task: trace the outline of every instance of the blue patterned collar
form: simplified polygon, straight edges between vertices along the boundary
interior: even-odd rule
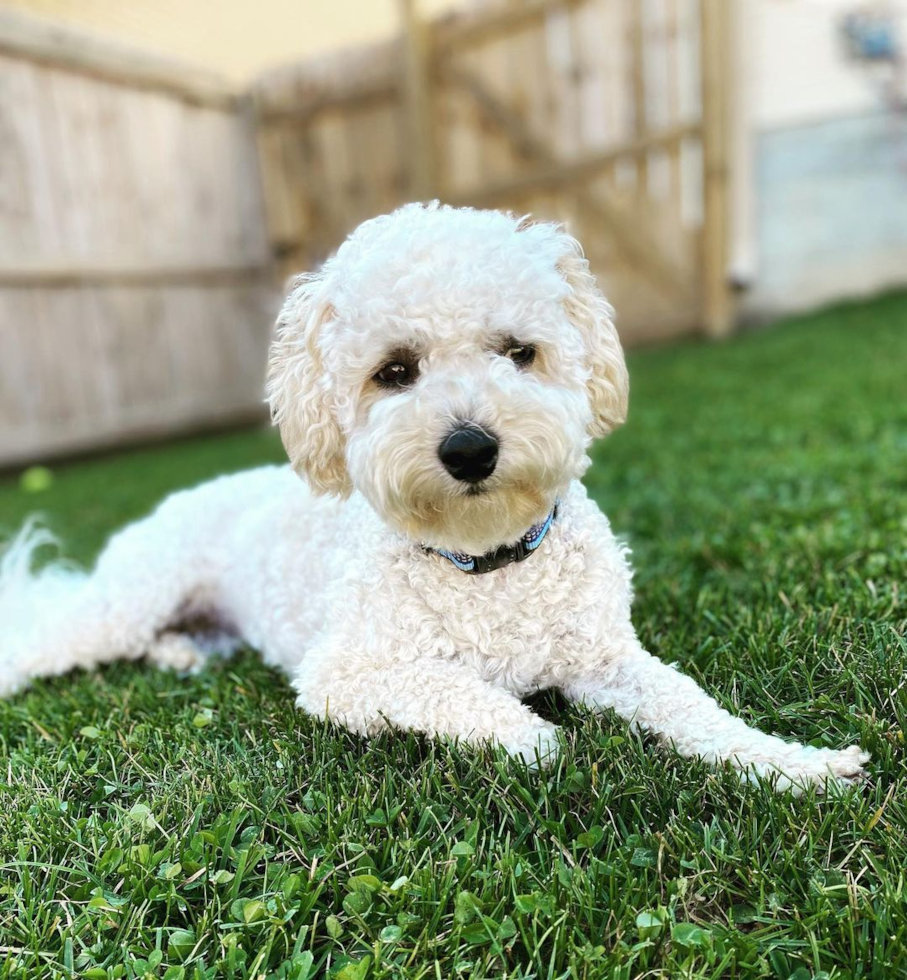
[[[517,562],[523,561],[536,551],[548,533],[558,513],[559,501],[556,501],[552,510],[544,521],[531,527],[513,546],[503,546],[479,556],[475,556],[438,549],[424,548],[446,559],[459,569],[468,574],[484,574]]]

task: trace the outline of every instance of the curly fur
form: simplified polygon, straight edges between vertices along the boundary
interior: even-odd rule
[[[88,576],[54,565],[35,575],[30,558],[47,537],[32,524],[12,545],[0,569],[0,693],[11,694],[34,678],[143,654],[159,665],[189,668],[204,652],[179,626],[202,615],[256,648],[291,676],[300,707],[368,735],[390,726],[474,742],[492,740],[532,763],[557,751],[557,731],[520,700],[540,688],[555,687],[594,710],[612,709],[634,725],[657,734],[682,754],[730,764],[752,775],[773,775],[778,788],[858,779],[867,757],[857,746],[841,751],[810,748],[756,731],[728,713],[689,679],[643,650],[631,623],[631,575],[627,553],[580,483],[591,440],[605,435],[626,419],[629,382],[610,307],[597,288],[578,244],[558,226],[491,212],[411,205],[361,225],[317,274],[297,278],[278,320],[268,379],[269,402],[292,464],[222,478],[170,497],[150,516],[115,535]],[[440,462],[438,447],[455,425],[479,424],[499,438],[498,465],[478,488],[455,480]],[[560,501],[557,520],[532,558],[481,576],[466,576],[430,548],[479,554],[514,541]],[[419,368],[411,386],[391,391],[375,381],[381,366],[405,355]],[[523,368],[506,355],[513,343],[534,345],[536,360]]]

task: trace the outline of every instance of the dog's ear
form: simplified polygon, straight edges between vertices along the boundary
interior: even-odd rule
[[[623,423],[627,416],[629,392],[629,379],[622,348],[613,321],[613,309],[599,290],[578,242],[564,233],[567,247],[557,265],[571,290],[565,301],[567,315],[583,336],[586,348],[586,365],[590,372],[587,385],[593,416],[589,434],[596,438],[603,437]]]
[[[352,489],[345,461],[345,441],[333,408],[333,397],[322,361],[320,342],[322,330],[334,315],[323,280],[318,275],[302,275],[295,279],[276,323],[276,335],[270,350],[267,391],[273,421],[279,428],[282,440],[294,470],[305,478],[315,493],[347,496]]]

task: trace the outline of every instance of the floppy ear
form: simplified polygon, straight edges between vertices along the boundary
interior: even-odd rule
[[[333,399],[321,358],[320,339],[322,328],[334,315],[323,280],[316,275],[303,275],[296,278],[277,320],[275,337],[270,350],[267,390],[273,422],[279,427],[282,440],[294,470],[305,478],[315,493],[347,496],[352,488],[344,457],[345,440],[333,410]]]
[[[594,438],[603,437],[623,423],[627,416],[629,392],[629,379],[622,349],[613,321],[613,309],[599,290],[578,242],[564,233],[568,247],[557,264],[571,291],[565,301],[567,315],[583,336],[586,348],[586,364],[590,372],[587,386],[593,419],[589,432]]]

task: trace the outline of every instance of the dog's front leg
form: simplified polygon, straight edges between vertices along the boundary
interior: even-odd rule
[[[828,780],[849,784],[865,775],[863,765],[870,757],[856,745],[840,751],[791,743],[753,728],[721,707],[690,678],[646,652],[633,635],[617,647],[610,646],[608,657],[574,682],[565,686],[565,693],[571,698],[597,708],[610,708],[634,726],[661,736],[682,755],[702,758],[711,762],[727,762],[750,775],[775,777],[777,789],[792,788],[797,794],[810,783],[822,788]]]
[[[536,715],[513,694],[482,679],[474,669],[461,662],[419,652],[404,641],[376,643],[374,636],[353,647],[334,648],[330,643],[306,657],[293,683],[298,693],[297,705],[313,715],[327,717],[363,735],[372,735],[387,727],[416,730],[428,735],[458,739],[473,744],[488,742],[500,744],[510,755],[519,756],[530,765],[551,763],[557,752],[557,728]]]

